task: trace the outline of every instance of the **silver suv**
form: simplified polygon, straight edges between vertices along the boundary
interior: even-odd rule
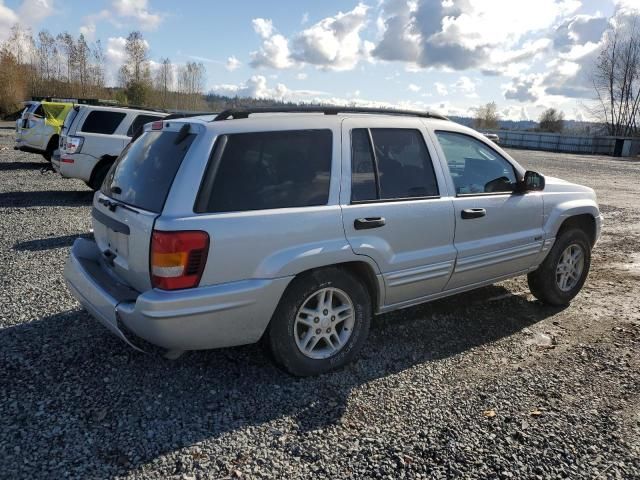
[[[132,347],[147,350],[149,343],[166,349],[172,357],[184,351],[247,344],[263,339],[279,365],[295,375],[314,375],[337,368],[353,360],[366,340],[372,316],[458,293],[527,273],[531,290],[539,300],[553,305],[566,304],[580,291],[589,270],[592,249],[599,236],[602,222],[593,189],[526,171],[506,153],[481,134],[434,114],[383,110],[308,108],[288,110],[239,110],[222,112],[212,122],[194,118],[155,122],[117,158],[95,199],[92,211],[95,241],[77,239],[65,267],[65,278],[72,293],[94,317]]]

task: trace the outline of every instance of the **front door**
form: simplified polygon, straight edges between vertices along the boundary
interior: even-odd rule
[[[513,164],[483,141],[462,133],[442,130],[434,132],[451,174],[455,190],[454,204],[456,225],[454,242],[458,255],[454,271],[446,289],[455,289],[523,272],[532,267],[542,247],[543,241],[543,206],[541,192],[513,193],[518,176]]]
[[[454,219],[451,199],[447,197],[442,166],[431,161],[435,153],[422,123],[415,119],[399,119],[393,124],[398,128],[387,128],[390,123],[364,118],[344,120],[342,128],[343,181],[341,191],[341,202],[345,232],[352,249],[357,254],[369,256],[376,262],[384,278],[385,292],[384,305],[400,305],[442,291],[452,271],[455,260],[455,250],[453,246]]]

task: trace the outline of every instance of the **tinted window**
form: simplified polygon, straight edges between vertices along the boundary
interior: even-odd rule
[[[351,136],[352,142],[352,158],[351,162],[352,178],[352,188],[351,197],[352,201],[364,201],[377,199],[377,192],[375,170],[368,129],[354,129]]]
[[[436,135],[443,150],[454,182],[457,194],[508,192],[513,191],[516,181],[515,171],[512,165],[495,151],[482,142],[470,136],[453,132],[437,131]]]
[[[42,104],[38,104],[34,111],[33,110],[33,114],[40,117],[44,117],[44,110]]]
[[[439,194],[433,166],[421,132],[414,129],[370,129],[375,151],[375,160],[377,164],[380,199],[393,199],[435,196]],[[374,156],[373,157],[367,129],[354,129],[352,135],[352,200],[357,201],[376,199]]]
[[[204,188],[199,199],[197,211],[224,212],[311,206],[327,204],[328,199],[332,154],[332,135],[330,130],[300,130],[238,134],[233,134],[226,137],[226,144],[218,165],[211,165],[209,170],[217,167],[211,188]]]
[[[132,123],[129,128],[127,132],[127,136],[132,136],[140,129],[144,126],[144,124],[152,122],[157,120],[161,120],[163,117],[159,116],[147,115],[142,114],[137,116]]]
[[[182,134],[178,132],[149,131],[144,133],[136,142],[129,144],[111,168],[102,186],[102,192],[111,197],[142,209],[157,212],[161,211],[173,180],[195,136],[194,134]],[[114,190],[121,192],[114,194]]]
[[[90,112],[84,122],[82,129],[83,132],[92,133],[106,134],[110,135],[114,133],[126,115],[124,112],[116,112],[95,110]]]

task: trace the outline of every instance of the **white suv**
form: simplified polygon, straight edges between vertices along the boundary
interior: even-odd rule
[[[64,177],[84,180],[91,189],[98,190],[107,172],[115,160],[131,140],[134,135],[144,124],[164,118],[168,113],[140,109],[119,107],[84,105],[75,105],[66,117],[59,142],[59,156],[55,156],[52,162],[54,169]]]
[[[546,304],[567,304],[580,291],[589,270],[592,249],[600,234],[602,220],[593,189],[527,171],[482,134],[433,114],[329,108],[309,108],[272,114],[266,109],[221,112],[212,122],[194,118],[155,122],[117,158],[94,202],[92,211],[95,240],[77,239],[64,270],[71,293],[105,326],[134,348],[145,349],[148,341],[171,352],[247,344],[264,338],[278,364],[296,375],[313,375],[339,367],[352,360],[365,342],[373,313],[384,313],[526,274],[533,294]]]

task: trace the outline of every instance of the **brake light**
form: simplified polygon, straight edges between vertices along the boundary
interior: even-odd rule
[[[152,130],[162,130],[163,128],[163,122],[161,121],[154,121],[156,122],[152,122],[151,127]]]
[[[63,147],[65,153],[70,154],[79,153],[82,147],[84,141],[84,137],[72,136],[67,136],[65,143]]]
[[[206,263],[209,246],[209,237],[207,233],[202,231],[177,231],[173,232],[163,231],[153,231],[151,245],[150,263],[151,275],[151,282],[153,287],[168,290],[191,288],[198,286]]]

